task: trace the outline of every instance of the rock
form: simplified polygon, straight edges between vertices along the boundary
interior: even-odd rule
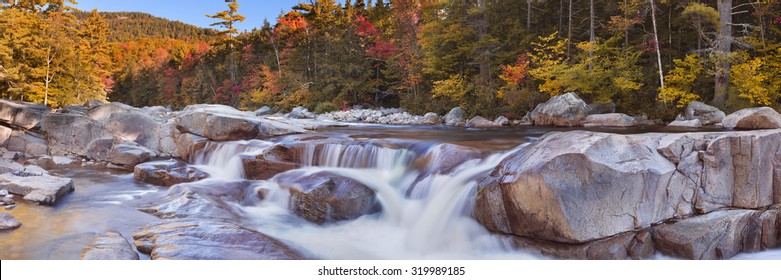
[[[373,190],[353,179],[326,172],[321,172],[306,175],[301,172],[288,172],[282,174],[275,179],[280,186],[289,190],[290,194],[290,206],[293,213],[311,222],[318,224],[335,221],[354,219],[370,212],[376,203],[376,196]]]
[[[6,213],[0,213],[0,231],[12,230],[21,227],[22,224],[14,217],[10,214]],[[14,209],[12,208],[10,209],[6,209],[9,210]]]
[[[139,256],[133,249],[132,245],[120,234],[110,230],[108,233],[98,236],[88,245],[84,249],[81,254],[80,259],[85,260],[139,260]]]
[[[239,217],[227,203],[231,202],[240,203],[249,193],[254,191],[250,186],[251,182],[247,181],[225,182],[215,182],[206,180],[189,183],[184,183],[172,186],[162,196],[146,199],[146,204],[138,206],[138,210],[157,216],[164,219],[181,218],[190,218],[236,220]]]
[[[96,139],[91,142],[82,154],[87,157],[93,160],[99,161],[108,162],[110,158],[110,154],[111,150],[115,143],[115,139],[111,138],[99,138],[101,139]]]
[[[694,120],[678,121],[674,121],[669,124],[668,123],[668,127],[684,127],[697,128],[701,128],[703,125],[699,119],[692,119]]]
[[[604,114],[608,114],[615,113],[616,111],[616,107],[615,103],[609,102],[596,102],[598,103],[589,104],[588,107],[588,115]]]
[[[1,200],[4,205],[12,205],[17,203],[12,199],[14,198],[7,197],[3,197],[2,200]]]
[[[3,197],[10,194],[9,193],[7,190],[3,189],[1,190],[0,191],[0,196],[4,196]]]
[[[107,122],[112,115],[116,113],[124,113],[134,111],[140,111],[140,110],[131,106],[122,103],[116,102],[107,103],[94,107],[87,112],[87,114],[91,119],[104,122]]]
[[[255,111],[254,112],[256,116],[263,116],[271,114],[271,108],[267,106],[264,106],[259,109]]]
[[[6,210],[12,210],[16,208],[16,205],[8,205],[3,208]]]
[[[438,125],[442,123],[442,121],[438,114],[431,112],[427,113],[423,116],[423,124],[430,125]]]
[[[276,145],[263,153],[256,156],[246,156],[241,158],[244,171],[244,176],[249,179],[258,180],[264,180],[269,179],[277,174],[290,170],[299,168],[300,166],[295,159],[291,148],[280,145]]]
[[[92,119],[84,115],[71,113],[67,114],[51,113],[45,115],[43,128],[47,135],[50,150],[52,155],[64,155],[68,153],[79,155],[84,155],[85,151],[94,140],[104,138],[112,138],[111,133],[106,129],[104,124],[98,121]]]
[[[109,162],[132,170],[136,165],[150,160],[151,158],[156,157],[156,153],[144,147],[138,145],[132,142],[124,142],[120,143],[115,143],[112,147],[109,153]]]
[[[239,111],[229,107],[213,111],[198,109],[185,109],[175,120],[176,128],[183,133],[190,133],[216,141],[248,140],[256,138],[260,132],[257,121],[250,118]]]
[[[634,126],[635,118],[624,114],[616,113],[610,113],[606,114],[592,114],[585,118],[584,125],[586,127],[629,127]]]
[[[43,120],[43,116],[52,111],[46,106],[41,104],[18,101],[14,101],[6,99],[0,99],[0,122],[7,124],[8,126],[26,129],[32,129],[40,127],[40,124]]]
[[[309,112],[309,110],[302,106],[297,107],[293,108],[291,112],[285,115],[286,118],[295,119],[312,119],[316,117],[317,116],[313,113]]]
[[[36,202],[46,205],[53,205],[65,194],[74,190],[73,180],[65,178],[56,177],[47,175],[39,176],[22,177],[11,174],[0,175],[0,189],[8,190],[11,193],[22,195],[24,200]]]
[[[10,160],[16,160],[24,158],[24,153],[20,152],[13,152],[10,151],[2,153],[2,158]]]
[[[686,120],[699,120],[702,125],[708,125],[717,123],[721,123],[725,117],[725,113],[717,108],[698,101],[690,102],[685,111],[685,116]]]
[[[420,170],[422,175],[433,174],[447,174],[453,171],[453,169],[467,161],[484,157],[488,153],[479,149],[447,143],[443,143],[432,147],[423,155],[419,157],[413,162],[413,166]]]
[[[150,162],[136,165],[134,171],[134,179],[138,182],[148,183],[153,185],[169,187],[177,184],[202,180],[208,177],[206,173],[188,166],[184,162],[173,160],[166,161]]]
[[[24,167],[24,169],[19,171],[13,172],[14,175],[22,177],[42,176],[48,174],[48,171],[38,166],[32,165],[28,165]]]
[[[226,222],[213,220],[175,219],[177,220],[164,220],[153,224],[133,233],[134,244],[141,253],[149,254],[153,260],[292,260],[304,259],[299,253],[273,238],[259,232]]]
[[[681,220],[674,223],[655,226],[653,237],[657,250],[664,254],[687,259],[726,259],[730,258],[743,250],[743,232],[751,216],[756,211],[748,210],[725,210]]]
[[[476,116],[468,121],[465,125],[465,127],[484,128],[502,126],[495,123],[480,116]]]
[[[589,111],[588,107],[585,102],[578,97],[575,93],[568,93],[551,98],[545,103],[537,105],[530,115],[531,119],[536,126],[581,126]]]
[[[781,128],[781,115],[773,109],[769,107],[764,107],[760,108],[749,108],[740,110],[725,117],[722,122],[725,128],[750,129],[770,129]]]
[[[49,147],[47,142],[43,139],[30,134],[24,133],[17,131],[13,131],[11,136],[8,140],[8,151],[14,151],[21,152],[27,155],[31,156],[35,156],[48,155]]]
[[[13,131],[11,128],[1,125],[0,126],[0,147],[7,147],[9,138],[10,138]]]
[[[101,105],[107,104],[103,101],[99,100],[91,100],[86,102],[82,105],[82,106],[88,109],[92,109],[96,107],[103,106]]]
[[[510,120],[503,116],[498,116],[493,122],[499,126],[510,126]]]
[[[631,232],[621,234],[603,239],[581,244],[571,244],[551,242],[518,237],[512,237],[513,246],[517,248],[535,252],[542,255],[565,259],[614,260],[637,259],[647,259],[653,257],[654,251],[653,243],[650,239],[650,234],[646,231],[640,231],[639,233]]]
[[[300,123],[297,119],[284,119],[278,120],[265,118],[259,120],[258,126],[260,130],[259,137],[258,138],[295,134],[306,133],[308,129],[317,129],[324,126],[308,120],[304,123]]]
[[[188,161],[192,161],[199,150],[203,149],[207,145],[208,139],[195,135],[188,133],[182,133],[174,138],[174,142],[176,147],[176,150],[180,157]]]
[[[581,243],[599,239],[651,225],[669,219],[693,214],[692,203],[697,184],[676,170],[676,166],[656,151],[656,146],[661,135],[623,135],[578,131],[545,134],[540,140],[509,156],[499,165],[489,177],[480,182],[474,214],[477,220],[492,231],[564,243]]]
[[[464,118],[466,117],[466,113],[463,109],[459,107],[456,107],[452,109],[445,115],[444,120],[446,125],[453,126],[460,126],[464,124]]]
[[[25,167],[18,163],[8,159],[4,158],[0,159],[0,174],[10,173],[14,172],[23,171]]]
[[[149,116],[149,114],[137,109],[131,111],[114,113],[107,119],[106,128],[112,135],[115,138],[134,142],[144,147],[154,150],[160,150],[160,137],[159,131],[164,125]]]

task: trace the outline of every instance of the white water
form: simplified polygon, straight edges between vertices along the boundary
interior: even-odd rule
[[[410,166],[416,154],[406,149],[395,149],[366,145],[325,144],[318,146],[306,146],[302,160],[304,175],[324,171],[351,178],[375,190],[382,209],[380,213],[364,216],[354,220],[321,225],[312,224],[291,214],[288,208],[288,191],[279,188],[273,180],[257,182],[256,188],[268,189],[267,200],[257,202],[254,206],[237,206],[258,230],[282,240],[310,254],[315,258],[336,259],[472,259],[499,258],[524,259],[539,257],[519,252],[511,248],[509,241],[490,233],[470,216],[478,178],[494,169],[498,163],[515,150],[465,162],[449,174],[428,175],[422,180],[415,180],[421,176]],[[243,150],[234,146],[245,146],[245,142],[212,148],[211,159],[203,158],[199,163],[212,166],[223,163],[231,166],[237,153],[258,152],[258,150]],[[223,179],[239,179],[241,172],[230,172],[223,167],[220,173]],[[413,196],[405,196],[412,189]]]
[[[254,156],[260,154],[273,145],[273,143],[259,140],[251,140],[249,141],[241,141],[217,143],[211,142],[207,143],[205,147],[197,152],[194,161],[194,167],[209,173],[211,178],[221,180],[234,180],[243,178],[244,172],[241,156]]]

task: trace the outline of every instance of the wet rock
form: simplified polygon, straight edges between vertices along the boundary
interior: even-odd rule
[[[14,131],[8,140],[8,144],[7,146],[9,151],[14,151],[21,152],[27,155],[31,156],[35,156],[48,155],[49,147],[47,141],[31,134]]]
[[[581,244],[569,244],[538,240],[519,237],[512,237],[512,242],[515,247],[540,254],[546,256],[565,259],[614,260],[637,259],[646,259],[653,256],[653,243],[638,236],[651,236],[646,234],[630,232],[603,239]],[[640,240],[647,242],[648,246],[642,244]],[[643,249],[637,246],[642,245]]]
[[[26,129],[40,128],[40,124],[43,120],[43,116],[52,111],[46,106],[41,104],[18,101],[14,101],[6,99],[0,99],[0,122],[8,125],[12,127],[16,127]]]
[[[4,189],[14,194],[22,195],[24,200],[36,202],[46,205],[53,205],[65,194],[74,190],[73,180],[67,178],[63,178],[46,175],[40,176],[36,176],[24,177],[11,174],[4,174],[0,176],[0,189]]]
[[[138,205],[138,210],[149,213],[164,219],[183,218],[222,219],[233,220],[239,217],[227,203],[232,202],[239,203],[246,197],[249,192],[253,192],[250,181],[242,181],[230,182],[205,180],[191,183],[184,183],[172,186],[168,191],[162,194],[153,194],[152,197],[145,197],[142,205]]]
[[[438,114],[431,112],[429,112],[423,116],[423,123],[427,125],[438,125],[442,123],[442,121]]]
[[[464,118],[466,117],[466,113],[463,109],[459,107],[454,107],[456,108],[451,109],[444,117],[445,124],[451,126],[459,126],[464,125]]]
[[[318,129],[324,127],[331,126],[321,123],[315,122],[311,120],[283,119],[275,119],[263,118],[259,120],[258,126],[260,131],[258,138],[295,134],[306,133],[308,129]]]
[[[490,176],[481,182],[475,209],[475,217],[490,230],[528,237],[565,243],[582,243],[645,227],[671,218],[688,216],[693,213],[692,204],[696,184],[676,170],[676,166],[655,151],[660,135],[622,135],[577,131],[546,134],[541,140],[530,145],[505,159]]]
[[[184,162],[173,160],[166,161],[150,162],[136,165],[134,171],[134,179],[138,182],[148,183],[153,185],[169,187],[177,184],[202,180],[208,177],[206,173],[188,166]]]
[[[629,116],[624,114],[616,113],[610,113],[606,114],[592,114],[585,118],[584,123],[584,127],[629,127],[634,126],[635,121],[634,117]]]
[[[669,124],[668,123],[668,127],[684,127],[697,128],[701,128],[703,125],[699,119],[694,119],[692,120],[678,120],[674,121]]]
[[[289,190],[290,194],[290,206],[293,213],[311,222],[319,224],[334,221],[354,219],[370,212],[376,203],[376,196],[373,190],[353,179],[326,172],[322,172],[306,175],[299,172],[289,172],[280,175],[275,179],[280,186]]]
[[[12,197],[3,197],[0,201],[2,201],[4,205],[11,205],[16,204]]]
[[[86,150],[93,141],[103,138],[112,138],[111,133],[107,130],[102,122],[94,120],[82,114],[69,113],[67,114],[52,113],[44,115],[44,123],[43,127],[46,132],[50,149],[52,155],[64,155],[69,154],[84,155]]]
[[[502,126],[495,123],[480,116],[476,116],[468,121],[465,125],[465,127],[469,127],[484,128]]]
[[[21,227],[22,224],[12,215],[7,213],[0,213],[0,231],[12,230]],[[6,209],[9,210],[14,209],[12,208],[10,209]]]
[[[498,116],[493,122],[499,126],[510,126],[510,120],[503,116]]]
[[[131,170],[138,164],[149,161],[152,158],[156,156],[155,152],[132,142],[126,142],[122,143],[118,143],[113,145],[109,153],[109,162]]]
[[[575,93],[567,93],[552,98],[545,103],[539,105],[531,112],[530,117],[535,126],[581,126],[589,111],[588,107],[585,102],[578,97]]]
[[[174,141],[176,148],[177,153],[179,154],[181,158],[191,161],[198,151],[204,148],[208,142],[208,139],[195,135],[188,133],[181,133],[174,138]]]
[[[133,233],[134,244],[141,253],[149,254],[153,260],[293,260],[304,259],[300,254],[283,243],[265,234],[224,221],[208,220],[177,219],[160,221]]]
[[[300,166],[295,160],[293,151],[291,148],[280,145],[276,145],[263,153],[256,156],[246,156],[241,158],[244,171],[244,176],[249,179],[260,180],[268,179],[282,172],[299,168]]]
[[[291,112],[285,115],[286,118],[295,119],[312,119],[316,117],[317,116],[313,113],[309,112],[309,110],[302,106],[297,107],[293,108]]]
[[[0,196],[4,196],[9,195],[9,192],[7,190],[3,189],[1,190],[0,191]]]
[[[615,103],[609,102],[596,102],[598,103],[593,103],[588,105],[588,115],[603,114],[608,114],[615,113],[616,111],[616,107]]]
[[[433,174],[447,174],[453,171],[453,169],[467,161],[484,157],[487,153],[481,150],[459,145],[444,143],[432,147],[423,155],[419,157],[413,162],[413,166],[417,167],[421,171],[422,175]]]
[[[80,259],[85,260],[139,260],[139,256],[133,249],[132,245],[119,233],[112,231],[110,231],[105,234],[98,236],[88,245],[84,249],[81,254]]]
[[[725,113],[717,108],[698,101],[690,102],[685,111],[685,120],[699,120],[702,125],[708,125],[717,123],[721,123],[724,118],[726,117]]]
[[[769,107],[763,107],[761,108],[751,108],[740,110],[725,117],[722,122],[725,128],[750,129],[770,129],[781,128],[781,114]]]
[[[175,119],[176,128],[185,133],[190,133],[207,138],[214,141],[248,140],[256,138],[260,132],[258,126],[254,121],[242,116],[229,114],[203,111],[193,111],[184,114]]]
[[[271,108],[267,106],[264,106],[259,109],[255,111],[254,112],[256,116],[261,116],[270,115],[272,110],[271,109]]]
[[[6,210],[12,210],[16,208],[16,205],[8,205],[3,208]]]
[[[657,250],[664,254],[687,259],[726,259],[730,258],[743,250],[743,232],[751,216],[756,211],[748,210],[728,210],[719,211],[678,221],[674,223],[656,226],[653,235]]]

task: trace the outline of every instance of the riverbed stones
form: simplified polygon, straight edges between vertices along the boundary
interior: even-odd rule
[[[725,128],[748,129],[770,129],[781,128],[781,114],[772,108],[768,107],[763,107],[759,108],[749,108],[740,110],[725,117],[722,122]]]
[[[456,107],[452,109],[444,116],[444,118],[445,124],[451,126],[459,126],[464,125],[464,120],[466,116],[466,112],[461,108],[460,107]]]
[[[74,185],[72,179],[56,177],[48,175],[23,177],[12,174],[2,174],[0,177],[0,189],[8,190],[11,193],[21,195],[25,200],[39,203],[45,205],[53,205],[64,195],[74,190]]]
[[[16,229],[22,226],[22,225],[13,215],[6,213],[0,213],[0,231],[4,231]]]
[[[263,116],[270,115],[272,111],[272,109],[268,106],[264,106],[259,109],[255,111],[254,112],[256,116]]]
[[[176,160],[170,160],[166,161],[161,161],[144,163],[135,166],[134,171],[134,179],[138,182],[148,183],[154,185],[168,187],[182,183],[198,181],[207,178],[208,174],[197,169],[187,166],[184,162]]]
[[[139,260],[138,254],[134,251],[132,246],[119,232],[110,231],[106,233],[95,237],[93,241],[85,247],[80,256],[80,259],[85,260]]]
[[[426,113],[423,117],[423,124],[430,125],[438,125],[442,123],[442,121],[438,114],[437,114],[433,112],[428,112],[430,113]]]
[[[566,127],[577,126],[581,126],[588,115],[589,111],[587,104],[574,93],[570,92],[562,95],[556,96],[544,103],[540,104],[531,112],[530,117],[535,126],[562,126]]]
[[[721,123],[724,118],[726,117],[725,113],[717,108],[698,101],[694,101],[689,104],[685,110],[685,120],[699,120],[702,125],[709,125],[717,123]]]
[[[249,179],[260,180],[268,179],[280,173],[290,170],[296,169],[300,167],[295,157],[293,148],[282,145],[275,145],[262,153],[254,156],[243,156],[241,159],[244,171],[244,176]]]
[[[224,221],[209,219],[174,219],[156,222],[133,233],[134,243],[139,252],[150,255],[152,260],[294,260],[303,259],[302,255],[281,242],[263,233]]]
[[[299,106],[292,109],[291,112],[285,115],[286,118],[295,119],[312,119],[316,117],[316,115],[308,110],[308,109],[302,106]]]
[[[672,122],[667,125],[669,127],[676,127],[695,128],[699,128],[703,127],[703,123],[698,119],[693,119],[691,120],[677,120]]]
[[[625,114],[617,113],[608,113],[606,114],[595,114],[587,116],[584,121],[584,127],[629,127],[634,126],[635,122],[635,118]]]
[[[290,194],[290,206],[293,213],[308,221],[318,224],[322,224],[328,222],[353,219],[368,213],[374,208],[376,201],[375,191],[354,179],[327,172],[320,172],[313,174],[303,174],[299,172],[288,172],[281,175],[275,179],[280,186],[289,190]]]

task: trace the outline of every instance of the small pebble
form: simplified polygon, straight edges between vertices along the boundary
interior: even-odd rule
[[[14,196],[11,194],[7,194],[3,196],[5,197],[4,198],[8,199],[12,199]]]
[[[16,208],[16,205],[8,205],[4,207],[6,208],[4,209],[8,210],[12,210]]]

